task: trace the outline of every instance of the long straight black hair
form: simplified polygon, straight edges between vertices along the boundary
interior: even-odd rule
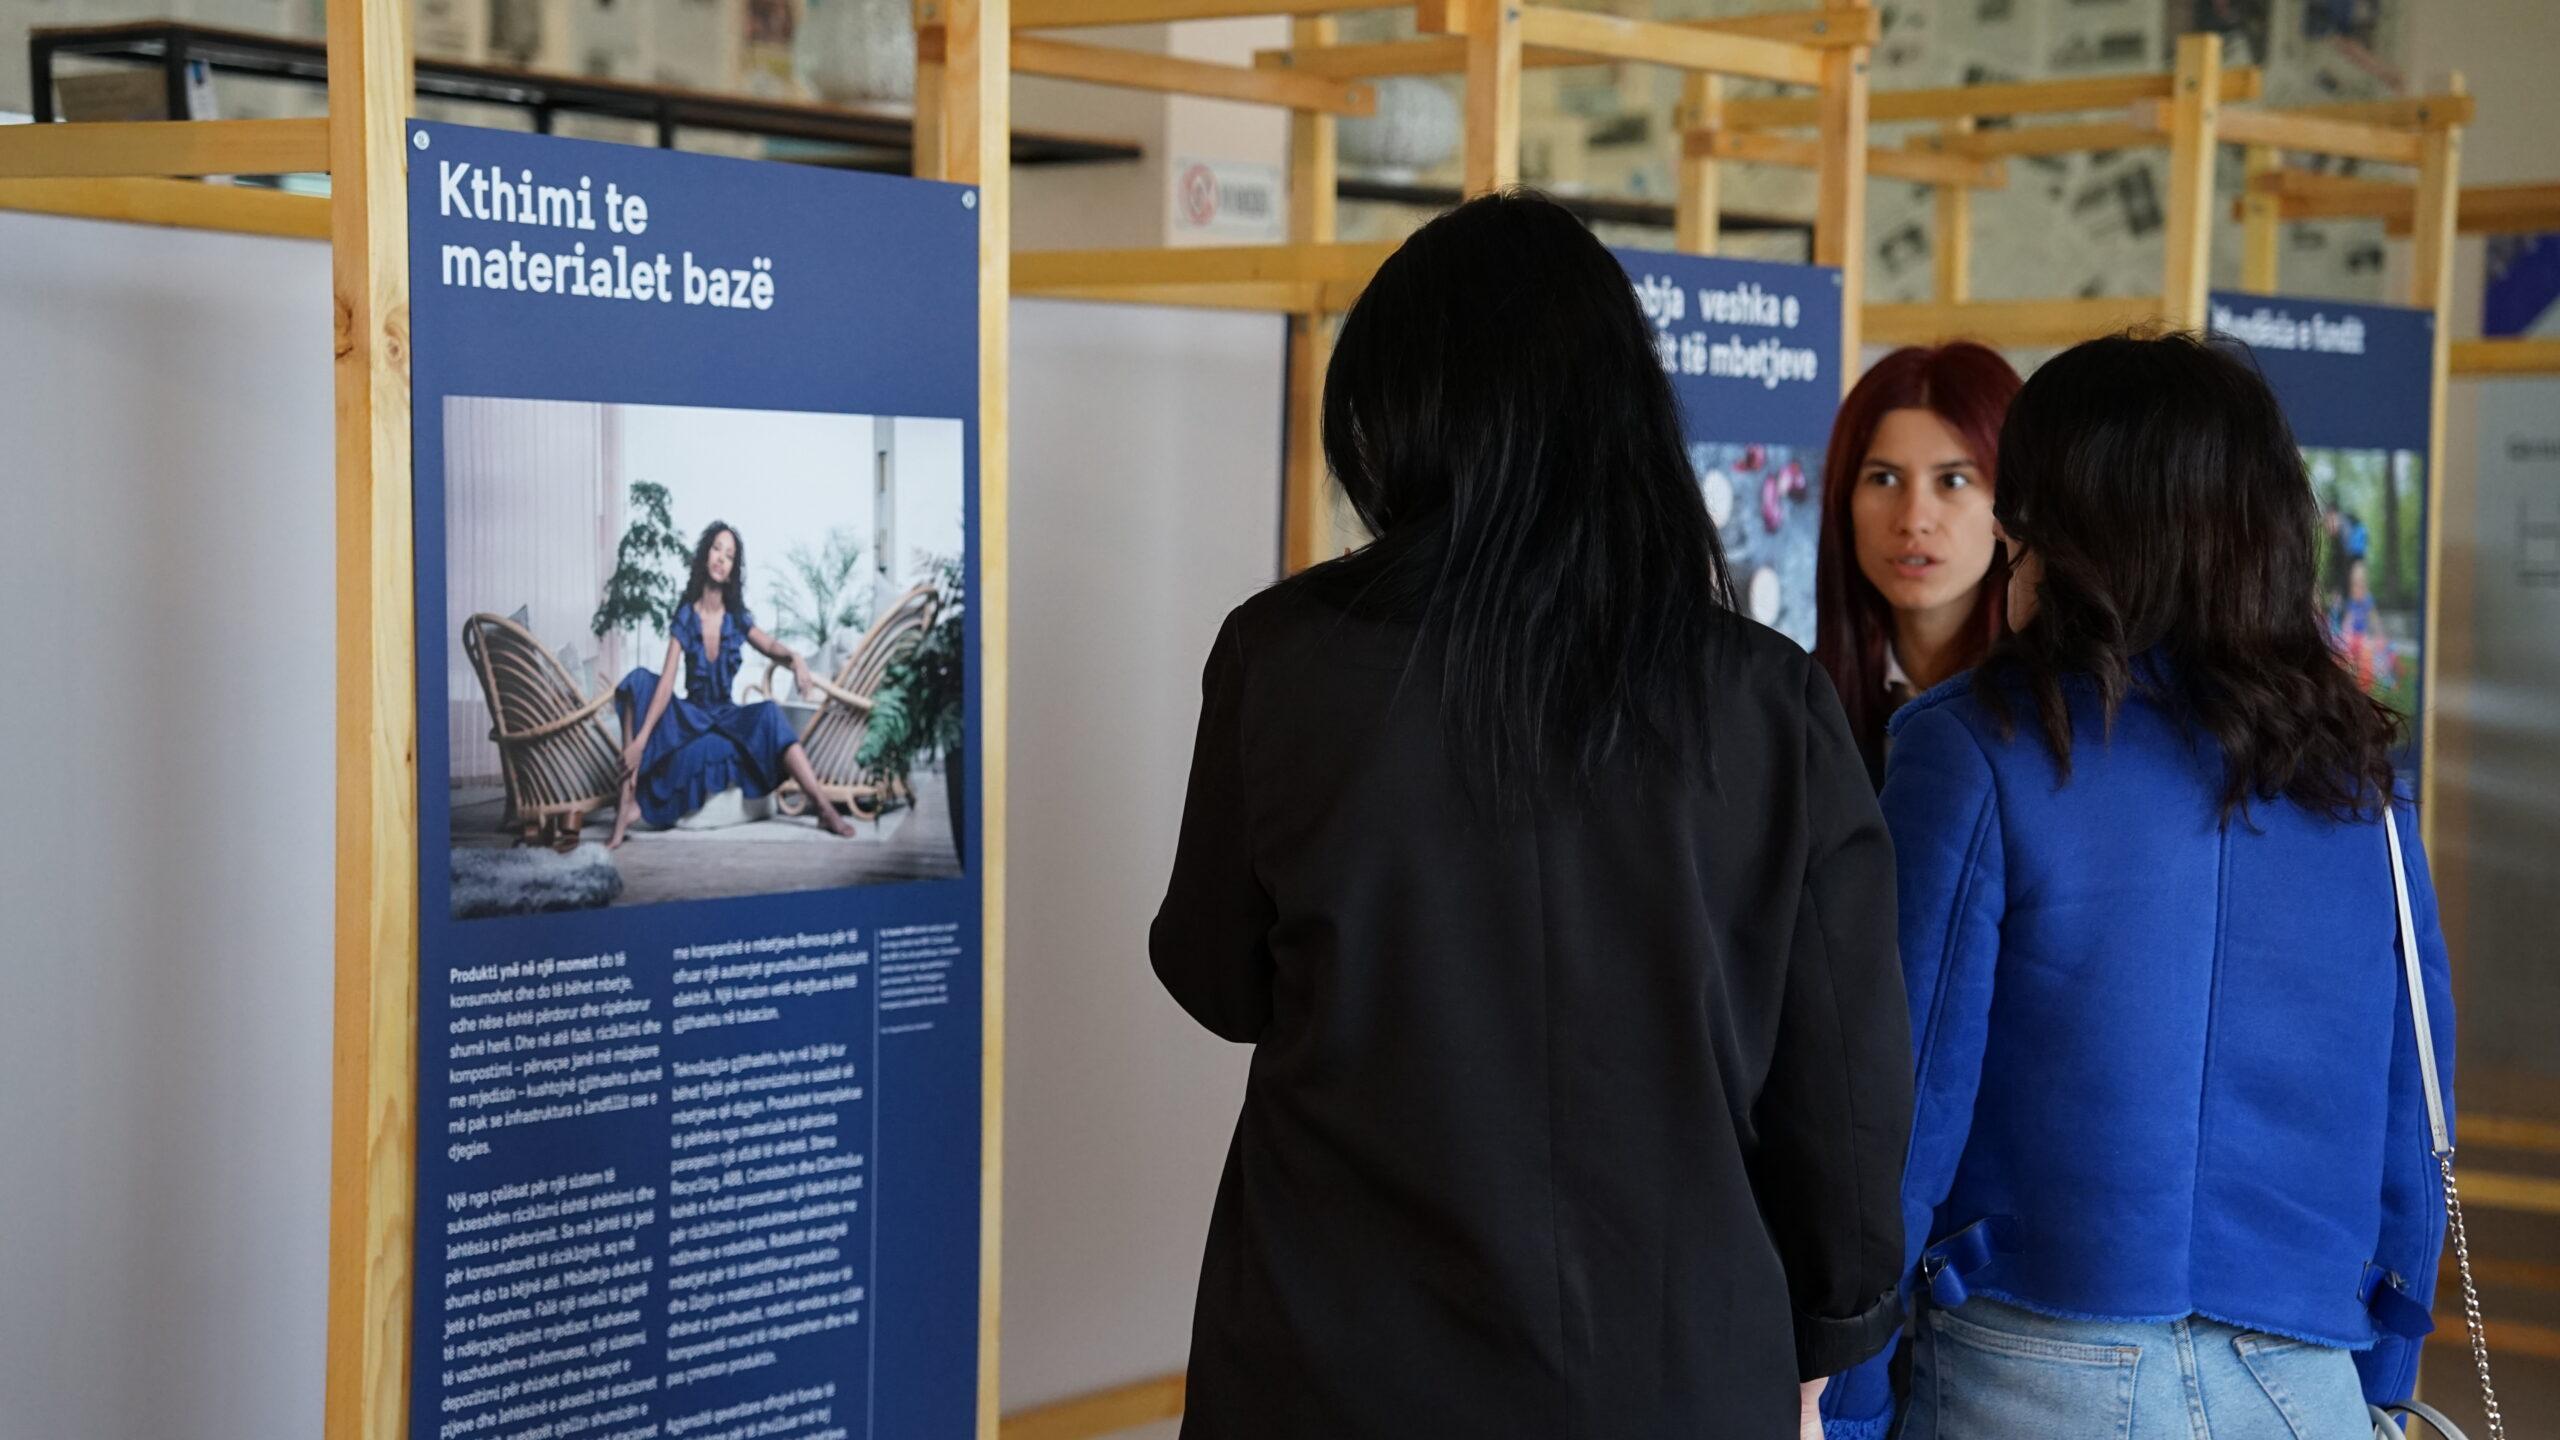
[[[1374,542],[1326,569],[1355,608],[1415,620],[1443,654],[1442,707],[1456,762],[1495,810],[1591,777],[1611,761],[1665,762],[1685,752],[1680,738],[1699,724],[1709,632],[1732,603],[1730,576],[1685,448],[1677,404],[1626,272],[1569,211],[1536,194],[1508,193],[1473,200],[1424,225],[1385,262],[1342,323],[1326,378],[1322,436],[1327,461]]]
[[[2010,407],[2001,438],[1995,514],[2010,541],[2041,560],[2043,574],[2032,618],[1993,648],[1975,675],[1979,694],[2005,724],[2008,691],[2031,693],[2049,747],[2067,776],[2073,732],[2063,681],[2073,674],[2094,679],[2108,717],[2136,686],[2153,687],[2174,712],[2218,743],[2225,768],[2223,815],[2280,797],[2343,820],[2371,814],[2390,792],[2398,716],[2361,689],[2334,649],[2319,613],[2315,587],[2320,519],[2302,456],[2274,395],[2245,355],[2224,342],[2173,333],[2155,338],[2113,337],[2076,345],[2036,371]]]

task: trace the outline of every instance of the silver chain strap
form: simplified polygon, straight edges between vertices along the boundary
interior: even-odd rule
[[[2506,1440],[2502,1415],[2492,1382],[2483,1318],[2467,1243],[2467,1234],[2450,1151],[2437,1155],[2447,1207],[2449,1229],[2454,1248],[2471,1352],[2479,1382],[2490,1440]]]

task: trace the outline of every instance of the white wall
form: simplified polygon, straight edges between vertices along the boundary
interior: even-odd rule
[[[11,551],[0,580],[13,660],[0,708],[0,1182],[0,1440],[273,1440],[318,1434],[323,1366],[329,1060],[334,593],[329,271],[325,247],[0,213],[0,413]]]
[[[1159,989],[1145,959],[1145,935],[1168,873],[1198,709],[1200,670],[1224,613],[1276,574],[1284,331],[1275,317],[1024,302],[1013,312],[1013,591],[1006,1155],[1004,1396],[1007,1410],[1182,1368],[1200,1249],[1249,1053],[1200,1032]]]

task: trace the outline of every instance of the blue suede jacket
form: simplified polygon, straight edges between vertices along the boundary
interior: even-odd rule
[[[1896,715],[1883,806],[1897,851],[1901,949],[1916,1047],[1916,1105],[1903,1191],[1909,1288],[1924,1306],[1984,1295],[2056,1316],[2159,1321],[2196,1316],[2353,1350],[2370,1399],[2408,1395],[2432,1294],[2444,1221],[2400,961],[2385,839],[2380,823],[2339,824],[2278,800],[2222,820],[2218,752],[2137,693],[2108,729],[2091,686],[2073,695],[2073,768],[2065,782],[2022,695],[2016,734],[2004,737],[1965,677],[1926,694]],[[2447,962],[2426,865],[2405,803],[2399,814],[2439,1066],[2450,1105],[2453,1038]],[[1883,1356],[1836,1379],[1823,1403],[1829,1440],[1882,1436],[1893,1406]]]

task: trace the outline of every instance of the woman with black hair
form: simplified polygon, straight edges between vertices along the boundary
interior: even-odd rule
[[[1424,226],[1385,263],[1343,323],[1325,383],[1324,449],[1372,544],[1266,591],[1230,614],[1211,652],[1180,844],[1149,948],[1162,983],[1206,1028],[1256,1050],[1210,1228],[1193,1329],[1185,1436],[1400,1440],[1795,1434],[1819,1381],[1886,1344],[1899,1316],[1897,1178],[1911,1081],[1892,930],[1892,861],[1873,793],[1829,680],[1793,643],[1738,616],[1669,388],[1623,269],[1567,212],[1543,198],[1480,198]]]
[[[2394,715],[2362,691],[2331,646],[2314,591],[2320,517],[2298,448],[2269,388],[2239,353],[2177,335],[2090,341],[2045,364],[2012,403],[2001,439],[1996,514],[2013,562],[2007,635],[1972,676],[1941,687],[1898,714],[1883,801],[1900,865],[1901,940],[1919,1069],[1903,1218],[1922,1304],[1910,1370],[1908,1440],[2057,1435],[2230,1440],[2366,1440],[2366,1405],[2410,1394],[2445,1226],[2412,1011],[2406,1000],[2386,807],[2406,848],[2411,919],[2445,1093],[2453,1073],[2447,961],[2413,817],[2393,786]],[[1880,1362],[1847,1379],[1826,1402],[1835,1437],[1883,1435],[1891,1409]]]
[[[822,794],[799,737],[780,707],[769,700],[740,706],[731,697],[746,646],[790,666],[801,695],[818,693],[804,659],[758,626],[744,602],[745,562],[742,539],[731,526],[716,520],[703,531],[694,551],[687,582],[669,624],[670,639],[660,671],[635,667],[616,688],[617,712],[624,737],[622,795],[608,849],[621,846],[634,819],[665,827],[698,810],[711,796],[735,787],[751,798],[769,794],[789,777],[811,798]],[[811,807],[820,825],[840,837],[854,833],[832,805],[819,801]],[[681,693],[666,683],[682,661],[686,683]]]

